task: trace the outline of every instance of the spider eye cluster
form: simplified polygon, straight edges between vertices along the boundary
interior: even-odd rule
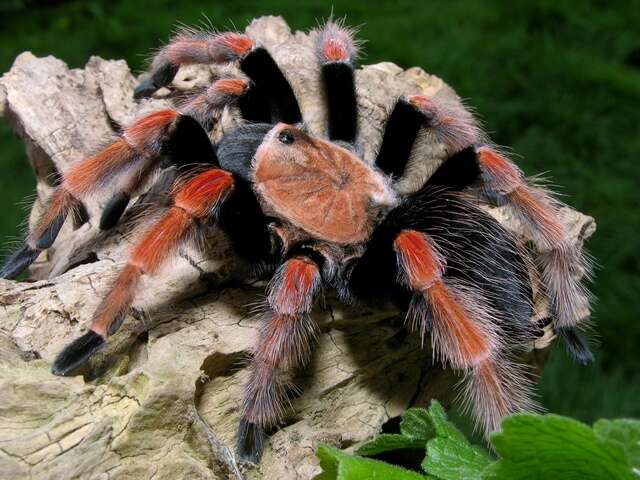
[[[295,139],[293,134],[291,132],[287,131],[283,131],[279,133],[277,137],[280,142],[286,145],[290,145],[293,144]]]

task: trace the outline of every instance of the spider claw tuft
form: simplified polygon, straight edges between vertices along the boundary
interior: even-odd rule
[[[124,192],[116,192],[109,200],[102,213],[100,221],[100,230],[108,230],[114,227],[124,212],[130,200],[130,195]]]
[[[148,77],[148,79],[142,81],[134,90],[133,98],[137,100],[139,99],[148,98],[152,96],[158,88],[155,85],[152,79]]]
[[[262,453],[264,441],[264,432],[263,428],[254,423],[241,419],[237,435],[236,449],[237,454],[241,461],[249,463],[257,463],[259,460]]]
[[[582,365],[588,365],[594,361],[594,356],[589,347],[587,340],[577,327],[560,327],[555,329],[557,335],[563,342],[567,351],[576,362]]]
[[[0,270],[0,278],[9,279],[14,279],[26,268],[34,262],[39,255],[41,250],[32,248],[28,245],[24,245],[21,249],[15,252],[6,259],[5,263]]]
[[[75,369],[82,364],[92,356],[100,349],[104,346],[105,342],[104,338],[92,330],[89,331],[65,347],[63,351],[58,354],[52,366],[52,373],[55,375],[64,376]]]

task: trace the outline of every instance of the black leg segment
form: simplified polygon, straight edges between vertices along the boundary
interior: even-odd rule
[[[105,340],[98,334],[90,330],[87,333],[75,340],[64,349],[55,359],[52,368],[52,374],[64,376],[82,364],[104,346]]]
[[[563,342],[567,351],[575,361],[583,365],[591,364],[594,360],[594,356],[589,347],[586,339],[577,327],[561,327],[555,329],[558,336]]]
[[[100,229],[104,231],[113,228],[118,222],[129,203],[131,198],[130,195],[124,192],[116,192],[107,203],[102,213],[100,221]]]
[[[468,147],[445,160],[432,175],[427,182],[424,188],[439,187],[443,187],[455,191],[460,191],[476,182],[480,175],[480,171],[478,159],[474,147]]]
[[[177,72],[180,67],[168,62],[163,64],[152,72],[149,78],[140,83],[134,90],[134,98],[137,99],[149,97],[159,89],[171,83]]]
[[[9,279],[14,279],[22,273],[22,271],[32,264],[40,254],[41,250],[32,248],[28,245],[25,244],[21,249],[16,251],[8,257],[0,270],[0,278]]]
[[[399,99],[387,121],[381,146],[376,159],[376,164],[382,171],[395,177],[400,177],[404,172],[420,129],[425,122],[425,117],[419,110],[403,99]]]
[[[339,140],[352,143],[355,139],[357,128],[357,103],[353,65],[347,62],[330,62],[322,65],[322,76],[325,87],[328,104],[329,122],[329,136],[331,140]]]
[[[241,460],[246,462],[255,463],[258,461],[263,450],[263,446],[265,434],[262,428],[255,424],[245,420],[241,420],[237,434],[236,445],[237,454]]]
[[[295,124],[302,121],[301,111],[291,86],[274,60],[265,48],[259,47],[253,50],[242,59],[240,66],[243,72],[248,75],[260,93],[269,99],[273,122],[281,121],[288,124]]]

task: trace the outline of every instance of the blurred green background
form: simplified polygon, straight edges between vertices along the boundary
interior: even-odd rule
[[[446,80],[478,111],[495,140],[522,156],[519,163],[529,175],[546,171],[570,205],[597,218],[598,230],[587,246],[599,264],[593,289],[597,299],[594,316],[599,338],[596,363],[586,368],[572,364],[560,349],[555,350],[541,380],[541,401],[551,411],[589,421],[599,417],[640,416],[640,310],[637,299],[640,294],[640,166],[640,1],[559,1],[391,1],[369,2],[333,0],[334,15],[347,15],[348,23],[361,26],[360,38],[368,39],[362,63],[393,61],[405,68],[418,65]],[[0,73],[9,69],[15,56],[27,49],[41,56],[53,54],[75,67],[82,67],[91,55],[126,59],[135,71],[140,71],[150,50],[166,40],[178,21],[191,25],[201,22],[205,13],[218,28],[244,27],[251,18],[267,14],[283,15],[294,29],[309,29],[332,12],[329,2],[315,0],[231,1],[122,0],[41,2],[25,0],[0,0]],[[0,200],[5,207],[0,220],[0,239],[16,239],[26,211],[17,205],[33,192],[34,182],[21,144],[4,125],[0,126]]]

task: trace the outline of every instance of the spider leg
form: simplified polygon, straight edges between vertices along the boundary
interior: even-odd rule
[[[551,308],[554,313],[554,327],[567,346],[568,350],[577,361],[585,364],[593,361],[593,356],[584,338],[577,328],[578,323],[589,315],[589,293],[579,279],[581,270],[589,274],[590,270],[586,260],[579,250],[571,242],[568,231],[560,219],[558,204],[545,189],[528,183],[519,169],[503,155],[489,147],[483,146],[476,149],[484,187],[488,195],[511,205],[518,218],[542,251],[539,260],[543,281],[546,286]]]
[[[134,92],[134,98],[140,98],[149,97],[158,89],[170,84],[181,65],[198,64],[223,63],[237,60],[245,56],[254,46],[254,42],[246,35],[232,32],[216,33],[208,33],[185,29],[177,34],[153,59],[150,76],[137,87]]]
[[[162,149],[166,159],[161,166],[176,165],[180,171],[190,166],[187,162],[194,158],[203,159],[203,163],[215,163],[215,155],[212,150],[212,146],[206,131],[211,123],[220,117],[225,106],[235,103],[245,96],[249,88],[244,80],[232,78],[224,78],[214,82],[205,90],[189,96],[181,101],[178,110],[181,114],[169,136],[164,142]],[[100,229],[107,230],[115,226],[127,207],[131,198],[137,194],[157,168],[156,158],[147,159],[146,165],[135,174],[126,179],[122,188],[115,192],[104,208],[100,223]]]
[[[287,377],[290,371],[301,366],[306,362],[317,333],[317,326],[309,316],[315,297],[321,286],[320,268],[316,262],[307,256],[295,255],[281,265],[268,288],[268,310],[265,315],[266,321],[261,330],[259,342],[252,358],[250,378],[246,387],[242,408],[242,417],[237,438],[237,450],[240,457],[247,461],[256,462],[260,457],[265,431],[275,426],[281,421],[290,402],[289,396],[290,384]]]
[[[453,155],[478,142],[481,136],[480,128],[471,114],[460,104],[447,103],[432,97],[428,97],[424,95],[411,95],[398,99],[386,123],[382,142],[376,160],[376,165],[383,171],[397,178],[403,175],[417,139],[421,132],[434,136],[436,143],[444,150],[439,154],[446,157]]]
[[[139,98],[150,96],[158,89],[167,85],[172,81],[181,65],[223,63],[238,61],[240,69],[250,78],[253,83],[246,99],[242,100],[239,105],[246,120],[274,123],[280,121],[290,124],[301,123],[302,117],[299,106],[291,86],[273,58],[265,48],[258,45],[247,35],[233,32],[215,33],[200,32],[191,30],[183,30],[165,47],[154,58],[150,77],[139,85],[134,92],[134,97]]]
[[[414,299],[408,320],[413,321],[423,336],[430,330],[434,355],[444,363],[464,372],[466,377],[464,396],[486,434],[499,429],[501,418],[519,411],[530,410],[533,406],[526,393],[530,386],[527,378],[504,358],[502,341],[497,323],[500,319],[499,315],[489,307],[481,292],[468,286],[445,278],[446,262],[432,238],[416,230],[404,230],[396,237],[394,242],[402,283],[418,294]]]
[[[221,169],[213,168],[199,173],[178,186],[173,195],[173,204],[159,221],[149,228],[131,252],[128,262],[116,279],[111,289],[96,311],[87,333],[70,344],[57,356],[52,367],[53,374],[65,375],[84,362],[96,352],[105,342],[107,336],[116,331],[134,300],[138,283],[143,274],[154,275],[175,252],[179,246],[189,240],[196,232],[201,222],[216,215],[221,205],[234,188],[234,181],[231,174]]]
[[[131,197],[137,194],[149,178],[160,166],[159,158],[165,153],[169,163],[186,168],[188,158],[199,158],[202,162],[215,163],[215,155],[210,140],[200,125],[192,116],[198,118],[217,117],[226,105],[235,101],[248,89],[245,81],[233,79],[222,79],[215,82],[205,91],[192,98],[181,110],[167,109],[155,112],[135,121],[124,130],[120,138],[101,151],[75,165],[66,173],[62,182],[50,198],[45,212],[28,235],[22,248],[9,257],[0,271],[0,278],[15,278],[37,258],[41,251],[52,246],[69,212],[80,215],[84,209],[82,201],[107,186],[115,187],[115,192],[106,205],[100,221],[101,228],[105,230],[114,226],[125,210]]]
[[[564,341],[569,352],[581,363],[588,363],[594,359],[586,341],[577,327],[578,322],[589,314],[589,294],[579,279],[580,273],[590,271],[587,261],[578,249],[570,242],[568,234],[559,216],[559,205],[546,190],[528,183],[519,169],[504,156],[485,144],[485,140],[472,115],[460,105],[449,105],[423,95],[413,95],[399,101],[387,124],[385,135],[390,131],[389,146],[404,146],[399,156],[383,142],[378,158],[378,166],[393,175],[402,175],[418,133],[419,115],[422,115],[426,133],[434,135],[438,142],[445,146],[448,157],[430,177],[426,186],[435,186],[460,191],[480,179],[485,193],[489,199],[510,205],[524,226],[542,251],[539,257],[539,265],[554,315],[554,326],[558,334]],[[404,132],[396,126],[412,119],[414,128]]]
[[[344,27],[341,22],[329,21],[317,33],[317,40],[316,51],[321,67],[321,73],[327,98],[329,119],[328,118],[329,136],[330,140],[339,140],[352,143],[355,139],[357,128],[357,99],[356,95],[353,60],[357,57],[357,43],[353,38],[353,30]]]
[[[123,136],[98,153],[73,166],[50,198],[45,212],[32,229],[26,239],[22,250],[7,260],[0,273],[3,278],[14,278],[18,275],[36,259],[40,251],[50,247],[57,236],[69,212],[76,209],[81,201],[103,186],[109,181],[139,169],[144,162],[146,157],[159,154],[160,148],[160,139],[164,136],[166,131],[175,121],[178,114],[172,110],[163,110],[151,114],[135,122],[124,131]]]
[[[500,419],[511,412],[535,408],[529,398],[529,380],[520,367],[509,360],[512,351],[525,346],[532,337],[529,321],[533,311],[526,254],[522,252],[515,238],[490,216],[456,192],[438,185],[428,185],[391,212],[373,234],[367,250],[351,269],[348,286],[351,294],[359,298],[382,298],[390,296],[408,310],[407,319],[420,333],[424,341],[430,332],[433,352],[440,360],[465,374],[463,397],[473,409],[478,422],[487,433],[498,427]]]

